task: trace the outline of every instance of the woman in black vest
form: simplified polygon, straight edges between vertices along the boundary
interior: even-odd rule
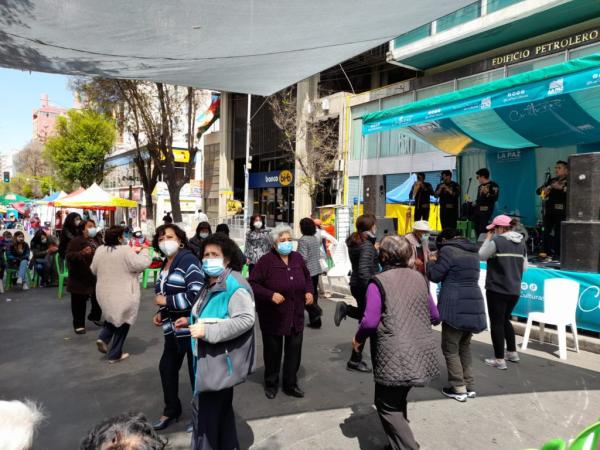
[[[341,302],[337,302],[334,318],[335,325],[339,326],[342,320],[347,316],[360,321],[363,317],[365,309],[365,297],[368,285],[371,279],[378,271],[379,264],[377,251],[375,247],[377,227],[376,218],[373,214],[365,214],[358,217],[356,223],[356,231],[349,236],[346,242],[352,269],[350,283],[350,290],[357,303],[357,307]],[[351,357],[347,364],[347,369],[367,373],[371,371],[367,364],[363,361],[361,352],[353,350]]]
[[[513,362],[518,362],[519,358],[516,348],[515,334],[510,320],[512,312],[520,297],[522,276],[527,267],[527,260],[526,247],[523,241],[523,235],[511,230],[515,223],[509,216],[499,214],[487,228],[488,232],[486,239],[479,251],[480,259],[487,261],[486,288],[487,303],[495,358],[484,359],[486,364],[501,370],[507,370],[506,360]],[[506,340],[506,354],[503,346]]]
[[[371,337],[371,353],[375,383],[375,405],[392,449],[419,449],[407,420],[407,396],[412,386],[424,386],[439,375],[437,348],[431,326],[431,311],[429,305],[429,286],[423,275],[409,267],[413,253],[411,245],[405,237],[395,236],[386,236],[381,242],[379,257],[384,271],[374,276],[368,286],[366,296],[366,307],[363,319],[353,341],[353,349],[360,352],[367,338]]]

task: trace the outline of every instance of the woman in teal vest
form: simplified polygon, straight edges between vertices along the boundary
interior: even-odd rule
[[[190,328],[195,364],[195,379],[193,409],[193,427],[192,450],[213,449],[227,450],[239,448],[232,404],[234,386],[243,382],[254,369],[255,361],[255,348],[254,333],[255,311],[253,294],[249,284],[241,275],[241,262],[237,257],[237,247],[234,241],[222,234],[217,233],[205,239],[202,266],[207,282],[192,309],[191,318],[179,318],[174,325],[178,328]]]

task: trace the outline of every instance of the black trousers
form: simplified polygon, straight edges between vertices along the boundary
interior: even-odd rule
[[[319,298],[318,289],[318,285],[319,275],[314,275],[316,276],[311,277],[312,281],[314,294],[313,295],[313,305],[305,305],[305,309],[309,315],[309,320],[312,325],[322,316],[322,308],[318,304],[318,296]]]
[[[425,206],[417,208],[415,206],[415,214],[414,221],[423,220],[429,221],[430,210],[430,206],[428,204],[425,208]]]
[[[91,303],[91,311],[87,318],[91,321],[101,321],[102,311],[97,301],[95,293],[91,294],[83,294],[71,293],[71,308],[73,320],[73,325],[74,329],[81,328],[85,328],[85,317],[87,300],[90,299]]]
[[[552,254],[557,257],[560,257],[561,241],[561,222],[565,220],[564,215],[552,214],[546,214],[543,221],[544,225],[543,239],[544,249],[547,253]]]
[[[263,344],[263,355],[265,368],[264,379],[266,388],[277,388],[279,385],[279,378],[281,366],[282,354],[283,351],[283,380],[282,384],[284,389],[288,389],[297,386],[297,373],[300,367],[303,336],[303,331],[285,336],[262,334]]]
[[[236,450],[240,448],[239,446],[235,421],[235,417],[232,405],[233,397],[233,387],[219,391],[200,393],[195,395],[192,403],[193,417],[193,425],[192,450]]]
[[[480,234],[485,233],[488,231],[486,228],[490,221],[491,217],[493,213],[493,207],[490,207],[490,211],[480,212],[476,212],[473,217],[474,228],[478,238]]]
[[[519,299],[519,295],[508,295],[486,290],[486,293],[491,332],[492,342],[496,359],[504,359],[504,343],[506,340],[506,350],[512,352],[516,351],[516,343],[514,330],[510,319],[513,310]]]
[[[407,396],[411,388],[410,386],[401,386],[395,387],[385,386],[375,383],[375,404],[377,411],[390,445],[393,450],[414,450],[420,448],[414,437],[407,418]]]
[[[458,217],[458,212],[457,208],[447,208],[446,205],[441,205],[440,210],[440,217],[441,225],[443,230],[448,229],[456,229]]]
[[[163,415],[167,417],[174,418],[179,417],[182,412],[181,403],[178,396],[179,382],[179,372],[185,357],[187,356],[187,362],[190,381],[193,389],[194,384],[193,363],[193,355],[191,345],[191,338],[187,337],[181,338],[177,338],[172,335],[165,336],[163,353],[159,364],[159,368],[163,390],[164,400],[165,405]]]
[[[356,301],[357,306],[347,305],[347,316],[359,321],[360,322],[363,318],[366,306],[366,289],[358,286],[351,286],[350,289],[352,295]]]
[[[109,360],[116,360],[121,358],[123,346],[129,330],[131,328],[129,324],[125,323],[118,327],[106,321],[105,322],[98,338],[108,345],[111,344],[107,355]]]

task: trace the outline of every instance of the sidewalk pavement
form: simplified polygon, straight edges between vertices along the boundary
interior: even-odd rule
[[[42,403],[48,415],[33,448],[47,450],[76,450],[80,440],[94,424],[109,416],[127,411],[141,411],[153,420],[161,414],[163,402],[158,367],[163,341],[160,329],[150,324],[154,310],[152,290],[144,290],[138,322],[132,327],[125,346],[131,357],[122,363],[109,365],[95,347],[98,329],[89,323],[87,335],[79,336],[72,332],[68,295],[60,301],[56,299],[54,289],[34,289],[27,292],[12,292],[0,296],[0,394],[3,399],[31,398]],[[533,343],[519,364],[511,364],[506,372],[486,367],[481,361],[492,354],[488,333],[482,333],[475,338],[472,346],[478,397],[463,404],[443,397],[439,392],[446,379],[442,355],[438,355],[443,376],[425,388],[414,388],[409,395],[409,420],[422,449],[512,449],[537,448],[553,437],[570,438],[600,417],[600,358],[594,354],[569,352],[566,363],[558,359],[553,346]],[[332,323],[334,303],[326,300],[321,303],[324,310],[324,327],[320,330],[305,329],[300,384],[306,392],[305,399],[291,399],[280,392],[274,401],[265,398],[261,381],[263,376],[262,349],[259,341],[257,370],[246,383],[235,388],[235,404],[241,448],[268,449],[382,449],[387,443],[373,405],[373,375],[348,372],[345,368],[356,323],[348,318],[338,329]],[[184,408],[183,420],[166,430],[170,449],[189,449],[190,437],[184,430],[190,418],[190,386],[181,370],[180,395]]]

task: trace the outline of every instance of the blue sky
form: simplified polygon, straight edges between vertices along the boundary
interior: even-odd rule
[[[51,104],[69,108],[73,106],[73,96],[68,87],[69,76],[50,74],[35,72],[26,72],[17,70],[0,68],[0,153],[5,153],[14,149],[19,149],[32,139],[32,110],[40,106],[40,100],[43,93],[47,93]]]

